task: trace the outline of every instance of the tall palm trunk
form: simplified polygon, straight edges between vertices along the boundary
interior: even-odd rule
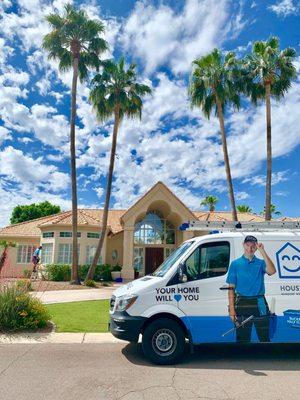
[[[270,99],[271,85],[269,81],[265,84],[266,92],[266,113],[267,135],[267,139],[266,137],[267,145],[267,166],[266,189],[266,193],[265,214],[265,220],[267,221],[271,220],[271,191],[272,169],[272,154],[271,131],[271,108]]]
[[[0,258],[0,273],[1,275],[1,271],[4,265],[7,258],[7,249],[8,251],[7,247],[5,247]]]
[[[108,174],[106,190],[106,195],[104,208],[102,222],[101,234],[93,261],[90,267],[87,275],[86,280],[94,278],[95,271],[105,238],[107,225],[108,214],[111,192],[112,180],[113,176],[115,157],[117,141],[117,137],[120,121],[119,106],[116,106],[115,110],[114,127],[113,131],[112,144],[110,158],[109,170]]]
[[[236,209],[234,194],[233,186],[230,167],[228,152],[227,146],[227,142],[225,133],[225,129],[223,113],[222,105],[219,99],[217,97],[217,105],[218,115],[220,126],[221,135],[224,159],[226,174],[231,208],[233,222],[238,220]]]
[[[75,135],[76,104],[77,85],[78,75],[78,70],[79,54],[73,56],[73,75],[72,86],[71,109],[70,134],[70,143],[71,165],[72,196],[72,242],[73,246],[72,251],[72,270],[71,283],[76,284],[80,284],[78,269],[78,250],[77,227],[77,190],[76,167],[76,158]]]

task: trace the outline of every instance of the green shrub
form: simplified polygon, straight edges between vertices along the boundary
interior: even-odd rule
[[[23,269],[23,274],[25,278],[29,279],[31,277],[32,271],[29,269]]]
[[[111,267],[110,264],[100,264],[102,265],[97,265],[96,268],[94,278],[95,281],[98,282],[102,280],[105,281],[112,281],[111,271]],[[79,275],[80,279],[84,281],[87,275],[90,265],[81,265],[79,268]]]
[[[50,318],[50,316],[44,305],[37,298],[32,298],[28,292],[16,285],[9,287],[5,287],[0,290],[0,331],[34,330],[41,328],[46,326],[47,322]]]
[[[67,264],[47,264],[45,268],[46,271],[45,274],[46,279],[53,281],[69,281],[71,278],[71,266]]]
[[[85,285],[89,287],[93,287],[92,288],[96,287],[96,282],[94,281],[95,280],[89,279],[85,281]]]
[[[31,283],[32,282],[28,279],[19,279],[16,283],[17,288],[19,288],[20,289],[29,292],[27,291],[32,291],[33,289]]]
[[[45,275],[46,279],[53,281],[69,281],[71,278],[71,266],[66,264],[50,264],[45,267],[46,271]],[[112,281],[111,272],[111,268],[110,264],[102,264],[96,266],[94,278],[95,281],[98,282],[102,280],[105,281]],[[90,265],[79,265],[79,276],[80,280],[84,281],[87,275]]]
[[[121,266],[118,264],[116,264],[116,265],[112,267],[112,271],[116,272],[120,272],[122,270],[122,266]]]

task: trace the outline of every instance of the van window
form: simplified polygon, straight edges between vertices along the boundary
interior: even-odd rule
[[[194,241],[188,241],[190,242],[185,242],[180,245],[176,250],[169,255],[169,256],[151,275],[159,277],[163,277],[180,257],[194,244]]]
[[[230,254],[230,246],[228,242],[215,242],[213,243],[209,243],[203,244],[196,249],[188,258],[185,263],[186,269],[186,273],[189,281],[193,280],[204,279],[225,275],[227,271],[229,266]]]

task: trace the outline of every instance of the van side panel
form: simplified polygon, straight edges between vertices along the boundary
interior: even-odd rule
[[[180,292],[179,308],[184,311],[185,315],[182,319],[186,326],[189,326],[194,343],[237,342],[237,329],[242,331],[250,328],[250,342],[257,342],[264,341],[258,337],[257,328],[262,338],[262,331],[267,334],[271,342],[279,343],[290,342],[300,342],[300,235],[291,234],[282,236],[265,233],[253,233],[264,246],[267,253],[276,266],[276,274],[271,276],[264,274],[265,292],[265,297],[270,314],[261,314],[262,316],[252,316],[249,322],[239,328],[233,324],[228,314],[228,291],[219,291],[220,286],[226,285],[226,275],[221,277],[197,280],[178,285],[179,290],[185,288],[193,293],[197,287],[197,302],[192,299]],[[233,252],[235,259],[243,255],[243,237],[234,237]],[[262,255],[257,251],[256,257],[262,259]],[[247,317],[242,317],[241,322],[245,321]],[[264,319],[263,326],[258,324]],[[225,234],[221,239],[226,240]]]

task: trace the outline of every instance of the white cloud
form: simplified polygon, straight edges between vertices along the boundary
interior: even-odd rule
[[[257,175],[255,176],[251,176],[246,178],[241,182],[243,183],[247,183],[251,185],[265,186],[266,182],[266,176],[264,175]],[[275,185],[281,182],[283,182],[289,180],[288,173],[290,172],[286,170],[287,171],[281,171],[272,173],[272,185]]]
[[[300,2],[296,0],[297,1],[291,0],[282,0],[268,7],[271,10],[279,16],[282,17],[286,17],[295,14],[299,13],[300,9]]]
[[[11,214],[14,207],[18,205],[25,205],[30,204],[36,202],[36,203],[48,200],[49,201],[54,204],[60,205],[63,210],[67,210],[71,209],[71,201],[67,200],[62,197],[58,195],[40,191],[39,189],[28,191],[30,190],[24,191],[19,188],[13,188],[3,187],[3,182],[0,185],[1,208],[0,219],[0,227],[8,225]]]
[[[276,196],[278,196],[287,197],[289,193],[286,191],[278,191],[273,194]]]
[[[21,134],[28,133],[33,133],[37,139],[44,143],[55,147],[61,145],[68,140],[69,123],[64,115],[57,114],[56,109],[46,104],[35,104],[30,108],[19,102],[22,99],[26,99],[28,95],[28,91],[26,87],[29,81],[29,77],[28,73],[10,68],[0,76],[0,103],[1,117],[8,129],[13,129]]]
[[[115,181],[113,194],[117,207],[126,207],[131,204],[152,185],[161,179],[174,190],[185,186],[184,201],[191,208],[198,208],[199,199],[193,193],[198,190],[226,192],[227,188],[218,121],[213,117],[208,121],[202,117],[200,110],[191,111],[188,105],[185,82],[175,79],[171,81],[163,74],[158,74],[158,85],[152,96],[145,101],[142,122],[124,120],[119,132],[117,152],[118,156],[115,165]],[[226,116],[226,124],[232,175],[234,179],[250,185],[265,186],[265,176],[254,173],[264,166],[266,157],[265,140],[265,107],[263,103],[256,107],[249,105],[238,112],[228,112]],[[300,144],[300,136],[297,118],[300,101],[299,80],[292,85],[286,99],[277,103],[272,99],[272,132],[273,154],[275,158],[287,154]],[[87,151],[79,157],[79,165],[94,167],[96,172],[92,179],[98,180],[100,176],[106,177],[111,141],[112,126],[110,122],[103,129],[110,133],[108,137],[101,134],[90,136]],[[284,181],[290,176],[287,171],[273,172],[273,184]],[[251,192],[237,192],[237,198],[244,199],[247,194],[251,197]],[[182,117],[187,119],[184,124],[180,124]],[[282,132],[285,132],[284,146],[282,139]],[[138,153],[131,155],[133,149]]]
[[[68,175],[57,170],[57,168],[53,166],[44,164],[41,158],[34,159],[28,155],[24,155],[22,151],[15,149],[11,146],[4,148],[0,155],[0,174],[10,181],[14,182],[33,191],[37,188],[43,189],[49,191],[57,192],[66,190],[69,184],[69,177]]]
[[[50,161],[59,162],[63,161],[65,158],[63,154],[47,154],[46,158]]]
[[[104,192],[104,188],[98,187],[94,187],[93,189],[96,193],[98,198],[101,199],[102,195],[103,197]]]
[[[2,126],[0,126],[0,144],[1,144],[6,140],[10,140],[12,139],[11,132],[6,128]]]
[[[183,10],[177,13],[171,8],[161,3],[157,8],[147,2],[138,1],[133,11],[127,20],[124,29],[122,40],[125,49],[130,50],[145,63],[146,72],[152,72],[158,67],[168,62],[174,72],[186,72],[190,69],[192,60],[200,56],[209,51],[214,47],[220,45],[226,36],[229,26],[226,26],[229,20],[229,2],[226,0],[221,0],[217,2],[213,2],[209,0],[186,0]],[[231,28],[237,24],[231,22]]]
[[[119,133],[113,193],[116,207],[125,207],[131,204],[152,185],[162,179],[191,209],[198,209],[204,191],[227,192],[218,121],[213,117],[207,122],[198,110],[191,110],[188,102],[186,81],[157,72],[154,83],[146,81],[150,86],[155,86],[153,95],[145,99],[142,122],[123,120]],[[65,108],[63,116],[53,105],[53,98],[50,106],[44,99],[32,105],[31,98],[32,92],[54,97],[59,108],[63,101],[69,102],[72,73],[61,74],[57,68],[57,62],[47,60],[47,54],[40,49],[41,38],[49,28],[43,20],[44,14],[62,6],[65,1],[18,0],[19,13],[6,13],[1,27],[4,31],[6,41],[0,39],[0,63],[3,73],[0,77],[0,109],[5,125],[2,130],[3,137],[7,135],[7,130],[15,129],[19,141],[38,140],[41,154],[46,153],[41,143],[53,147],[60,154],[49,152],[44,159],[57,163],[64,160],[69,154],[69,109]],[[236,2],[233,10],[229,0],[221,0],[216,3],[209,0],[187,0],[179,13],[162,3],[156,7],[147,2],[138,1],[128,19],[120,22],[110,18],[104,21],[108,28],[106,37],[113,48],[118,45],[121,31],[121,42],[132,58],[144,58],[147,73],[167,63],[174,73],[189,72],[191,60],[205,53],[215,46],[221,47],[227,38],[235,38],[246,24],[243,14],[243,2]],[[233,178],[243,180],[251,173],[251,180],[263,186],[264,178],[258,171],[265,161],[265,108],[263,104],[255,108],[250,106],[234,114],[228,113],[226,117],[229,150]],[[112,121],[100,125],[87,101],[88,92],[87,86],[78,84],[78,117],[80,125],[77,130],[78,167],[88,166],[95,169],[95,173],[88,176],[81,175],[80,187],[86,189],[87,184],[94,186],[101,176],[106,176],[111,143]],[[300,143],[297,116],[300,103],[299,80],[290,90],[285,100],[277,104],[272,101],[272,128],[274,157],[286,155]],[[44,179],[34,196],[42,198],[49,190],[59,192],[67,183],[67,177],[64,173],[29,154],[11,153],[10,158],[10,180],[14,174],[14,162],[19,158],[25,162],[24,174],[29,175],[31,183],[36,175],[34,169],[42,174]],[[13,54],[12,44],[17,49],[19,42],[29,70],[25,72],[8,66],[9,57]],[[92,0],[81,3],[91,16],[100,16],[100,11]],[[30,193],[18,183],[24,202]],[[274,181],[289,177],[274,174]],[[237,197],[246,196],[248,192],[237,192]],[[103,194],[103,188],[97,188],[98,194]],[[134,148],[138,154],[131,154]],[[20,182],[18,173],[16,182]],[[1,58],[6,61],[2,65]]]
[[[0,37],[0,67],[5,67],[7,59],[14,53],[14,49],[6,44],[4,38]]]
[[[35,141],[31,138],[24,136],[26,137],[19,137],[18,140],[19,141],[25,144],[31,143]]]
[[[236,192],[235,197],[236,200],[244,200],[249,198],[251,196],[246,192],[242,191],[240,192]]]
[[[12,1],[10,0],[1,0],[0,7],[0,11],[4,11],[5,10],[12,6]]]

